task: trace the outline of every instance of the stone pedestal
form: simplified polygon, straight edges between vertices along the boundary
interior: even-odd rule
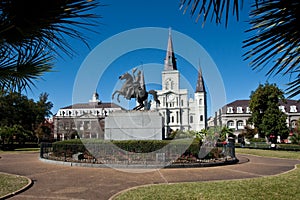
[[[104,139],[107,140],[163,140],[162,132],[164,126],[163,125],[163,118],[158,111],[115,111],[110,114],[105,120],[105,132]]]

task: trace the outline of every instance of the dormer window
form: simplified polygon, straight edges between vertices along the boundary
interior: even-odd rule
[[[237,107],[237,113],[243,113],[243,108],[241,107]]]
[[[233,113],[233,107],[227,107],[227,113]]]
[[[297,107],[295,105],[291,105],[293,106],[290,106],[290,112],[294,112],[293,113],[297,112]]]
[[[246,113],[251,113],[251,111],[249,107],[246,108]]]
[[[283,106],[279,106],[279,109],[283,112],[285,112],[285,107]]]

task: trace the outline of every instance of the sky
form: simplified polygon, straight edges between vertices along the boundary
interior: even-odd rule
[[[196,23],[195,18],[179,9],[179,0],[153,0],[149,1],[133,0],[122,1],[118,0],[104,0],[100,3],[104,5],[96,9],[95,13],[102,16],[100,20],[100,25],[93,29],[99,33],[86,32],[90,49],[80,42],[67,38],[76,54],[70,57],[66,55],[57,58],[53,72],[47,73],[36,82],[36,87],[27,92],[28,97],[37,100],[39,95],[44,92],[49,93],[49,99],[53,104],[52,113],[55,114],[61,108],[77,103],[85,103],[91,99],[93,91],[97,91],[102,102],[117,102],[111,98],[112,94],[120,85],[119,76],[135,67],[144,71],[148,90],[153,89],[160,89],[161,73],[167,46],[169,27],[171,29],[175,54],[177,61],[178,69],[182,75],[182,83],[187,85],[191,96],[196,87],[197,69],[201,66],[205,83],[208,89],[208,117],[214,114],[215,109],[223,105],[213,102],[224,97],[224,103],[229,103],[238,99],[249,99],[251,92],[255,90],[259,84],[263,84],[267,81],[271,83],[276,83],[279,88],[284,90],[289,79],[287,76],[265,77],[266,70],[258,71],[252,70],[248,61],[243,60],[243,54],[248,50],[242,48],[244,40],[251,36],[245,32],[249,27],[248,20],[250,5],[244,5],[238,21],[231,15],[227,29],[224,24],[217,25],[213,22],[207,21],[203,27],[201,22]],[[199,52],[192,49],[190,41],[199,44],[203,49]],[[213,87],[219,87],[220,91],[214,90]],[[209,64],[207,59],[214,61]],[[112,62],[105,62],[110,58]],[[193,55],[192,61],[188,59]]]

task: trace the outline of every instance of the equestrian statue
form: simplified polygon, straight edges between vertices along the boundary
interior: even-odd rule
[[[120,95],[124,97],[125,99],[130,100],[134,97],[139,104],[139,105],[132,109],[135,110],[139,110],[145,107],[145,102],[149,103],[148,102],[148,94],[152,95],[154,100],[159,104],[160,102],[157,97],[157,93],[155,90],[151,90],[147,92],[146,89],[144,81],[144,76],[140,69],[135,75],[137,68],[132,69],[132,76],[131,74],[127,72],[120,76],[119,79],[123,81],[124,80],[125,80],[120,90],[116,90],[112,95],[112,99],[114,99],[114,97],[117,93],[117,101],[120,102],[120,98],[119,100]]]

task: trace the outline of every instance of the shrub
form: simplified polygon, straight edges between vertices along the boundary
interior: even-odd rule
[[[69,157],[79,152],[84,152],[88,151],[85,145],[93,145],[97,146],[98,144],[102,144],[105,149],[105,144],[111,143],[115,145],[119,148],[123,150],[128,152],[141,153],[147,153],[156,151],[161,149],[169,144],[168,149],[170,150],[173,148],[177,150],[183,149],[184,152],[183,155],[190,155],[197,156],[199,151],[200,145],[200,141],[196,138],[192,143],[188,140],[178,140],[174,141],[170,140],[136,140],[114,141],[106,141],[93,139],[89,140],[84,140],[84,143],[79,139],[75,139],[73,140],[69,140],[61,141],[53,143],[53,153],[57,156],[67,154],[65,156]],[[185,148],[189,145],[188,149]]]
[[[266,139],[264,138],[252,138],[251,137],[250,142],[254,143],[257,142],[266,142]]]

